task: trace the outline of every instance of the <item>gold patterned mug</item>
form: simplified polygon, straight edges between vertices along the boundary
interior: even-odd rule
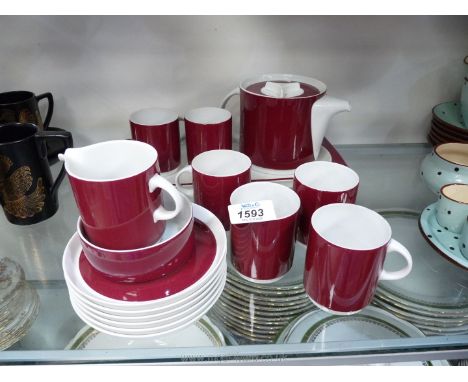
[[[57,139],[63,141],[65,147],[72,147],[72,134],[66,131],[54,132],[39,131],[37,125],[25,123],[8,123],[0,126],[0,201],[8,221],[14,224],[25,225],[33,224],[44,220],[54,215],[58,208],[58,199],[57,194],[58,188],[65,174],[63,166],[55,182],[52,177],[47,157],[47,150],[46,141]]]
[[[47,129],[49,125],[53,112],[54,106],[53,96],[50,92],[44,93],[36,96],[33,92],[27,91],[11,91],[0,93],[0,124],[19,122],[20,123],[30,123],[36,125],[39,130]],[[48,107],[44,121],[42,119],[39,109],[38,104],[42,99],[46,99],[48,103]]]

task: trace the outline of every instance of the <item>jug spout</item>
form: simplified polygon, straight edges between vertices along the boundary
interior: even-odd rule
[[[63,162],[64,162],[69,165],[80,161],[80,159],[83,155],[82,154],[82,148],[67,148],[62,155],[62,153],[58,153],[58,159]]]
[[[318,156],[327,129],[329,125],[329,122],[333,116],[341,112],[350,111],[351,107],[348,101],[325,95],[312,105],[311,118],[311,129],[313,154],[315,160]]]

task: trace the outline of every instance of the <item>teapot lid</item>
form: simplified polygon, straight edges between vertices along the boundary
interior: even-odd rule
[[[249,78],[244,80],[240,82],[240,87],[243,91],[261,96],[276,98],[273,94],[269,94],[268,92],[259,94],[251,92],[247,88],[252,85],[257,83],[266,82],[273,82],[300,83],[310,85],[316,88],[320,92],[312,96],[308,95],[297,95],[293,98],[305,98],[321,96],[325,93],[327,89],[326,85],[322,82],[316,79],[310,77],[292,74],[276,74],[264,74]]]

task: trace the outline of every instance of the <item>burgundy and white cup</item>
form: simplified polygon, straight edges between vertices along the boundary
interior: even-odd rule
[[[297,194],[288,187],[272,182],[255,182],[241,186],[233,192],[230,199],[231,205],[266,200],[271,200],[275,209],[276,219],[274,220],[231,225],[231,255],[233,266],[244,279],[258,283],[270,283],[282,278],[290,269],[293,263],[296,222],[300,205],[300,200]]]
[[[130,124],[132,139],[148,143],[156,149],[158,153],[158,160],[161,172],[165,173],[175,170],[180,164],[181,158],[180,145],[179,118],[178,114],[170,110],[158,108],[145,108],[132,113],[130,117]]]
[[[78,148],[67,149],[64,154],[59,154],[59,159],[65,162],[65,166],[79,211],[82,218],[82,226],[89,240],[98,246],[110,249],[129,249],[145,247],[156,242],[163,233],[166,220],[172,219],[180,212],[182,205],[181,195],[174,186],[159,174],[158,153],[151,145],[142,142],[129,140],[113,140]],[[169,211],[161,204],[161,190],[166,191],[174,201],[174,209]]]
[[[194,157],[203,152],[211,150],[222,149],[232,149],[232,116],[230,112],[222,108],[210,107],[193,109],[186,113],[184,120],[185,122],[185,127],[187,154],[188,163],[191,163]]]
[[[219,218],[225,229],[229,229],[230,225],[228,207],[230,201],[230,197],[233,191],[240,186],[250,182],[251,178],[251,161],[246,155],[236,151],[230,150],[211,150],[199,154],[193,159],[192,164],[187,166],[178,172],[175,178],[175,183],[178,190],[190,197],[198,204],[208,209]],[[191,174],[193,186],[189,188],[184,186],[181,179],[184,173]]]
[[[359,176],[355,171],[348,167],[334,162],[318,161],[303,164],[296,169],[294,174],[293,187],[294,191],[298,194],[301,200],[301,209],[298,222],[298,239],[307,244],[309,232],[311,215],[320,207],[332,203],[355,203],[357,195],[359,182]]]
[[[355,313],[366,307],[372,301],[377,285],[380,280],[398,280],[404,278],[410,273],[412,266],[412,257],[408,250],[401,244],[392,238],[392,231],[388,222],[376,212],[360,205],[341,203],[325,205],[313,213],[311,220],[311,229],[307,245],[304,279],[304,287],[312,302],[321,309],[330,313],[347,315]],[[406,266],[400,270],[390,272],[382,269],[388,252],[396,252],[406,260]]]

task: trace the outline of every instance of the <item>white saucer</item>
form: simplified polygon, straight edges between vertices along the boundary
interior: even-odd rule
[[[83,298],[72,290],[69,290],[70,298],[74,300],[81,307],[86,311],[91,312],[101,318],[124,323],[146,323],[149,321],[166,319],[180,314],[184,312],[191,306],[200,304],[213,290],[217,288],[222,280],[226,278],[226,269],[220,268],[212,282],[209,283],[201,289],[181,302],[150,311],[145,310],[141,311],[129,311],[114,309],[109,309],[98,304],[93,303]]]
[[[92,350],[123,349],[138,349],[168,347],[199,347],[214,346],[218,347],[227,345],[221,331],[205,316],[198,321],[184,329],[170,333],[164,336],[144,339],[130,339],[112,336],[100,332],[91,327],[86,326],[79,331],[67,346],[65,350]]]
[[[158,323],[146,324],[145,327],[139,327],[131,329],[119,323],[116,324],[117,326],[107,324],[91,316],[74,303],[73,298],[71,301],[73,308],[82,321],[100,332],[113,336],[129,338],[147,338],[163,336],[173,332],[179,331],[191,325],[205,315],[211,309],[218,299],[223,290],[225,277],[218,286],[200,306],[195,306],[194,309],[188,309],[186,314],[181,318],[176,320],[167,320],[162,324]]]
[[[295,169],[281,170],[260,167],[252,164],[251,171],[252,180],[267,180],[265,179],[280,181],[285,181],[285,182],[294,177]],[[322,146],[318,156],[317,161],[325,161],[332,162],[332,156],[328,149]]]
[[[225,270],[221,270],[220,274],[216,279],[216,283],[209,289],[204,292],[198,300],[191,300],[177,309],[169,309],[152,316],[124,316],[108,314],[104,314],[80,301],[70,293],[70,299],[73,305],[83,312],[86,315],[100,323],[107,325],[114,326],[123,329],[150,329],[152,330],[177,321],[202,308],[211,301],[212,297],[224,288],[226,276]]]

